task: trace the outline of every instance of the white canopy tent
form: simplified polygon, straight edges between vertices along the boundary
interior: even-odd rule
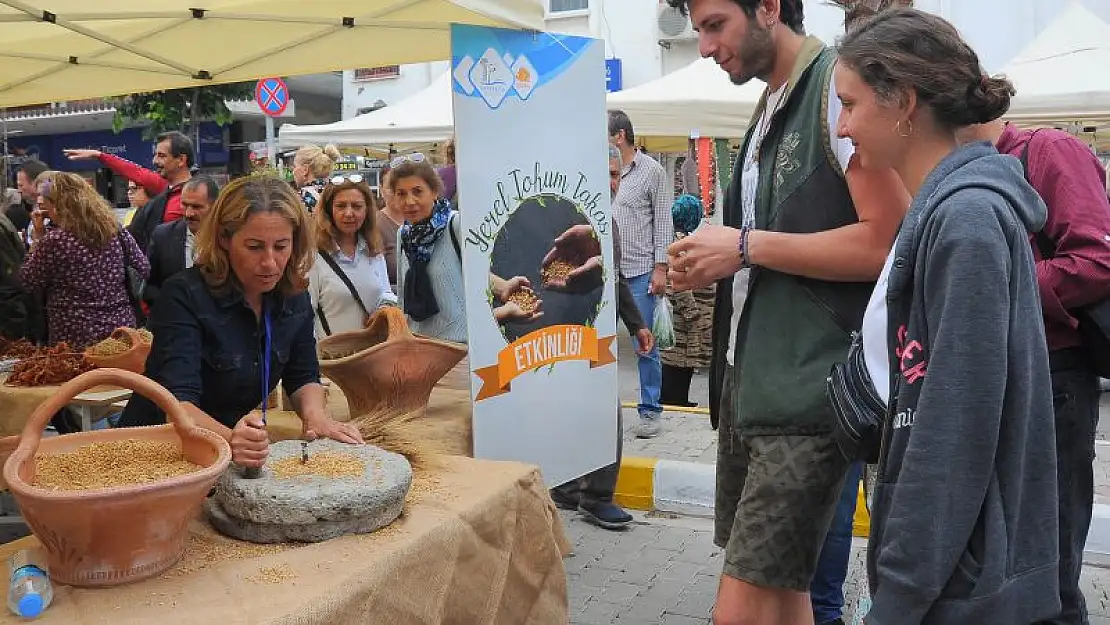
[[[450,72],[446,72],[424,89],[392,105],[349,119],[329,124],[302,126],[286,124],[280,128],[279,142],[282,147],[296,147],[307,144],[320,144],[355,145],[375,147],[393,146],[398,148],[422,146],[447,140],[454,133]]]
[[[766,84],[756,79],[742,86],[733,85],[726,72],[720,69],[712,59],[700,59],[683,68],[644,84],[608,95],[607,103],[610,109],[619,108],[629,115],[636,131],[637,141],[653,152],[681,152],[686,150],[688,139],[693,132],[703,137],[726,138],[742,138]]]
[[[1047,124],[1073,122],[1086,123],[1110,122],[1110,26],[1080,4],[1074,2],[1024,50],[1000,72],[1014,82],[1017,92],[1006,119],[1023,124]]]

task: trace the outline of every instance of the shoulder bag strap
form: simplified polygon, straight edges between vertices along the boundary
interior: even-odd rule
[[[1035,241],[1042,257],[1046,259],[1054,257],[1056,245],[1042,229],[1035,234]],[[1029,160],[1029,154],[1033,141],[1039,130],[1034,130],[1029,137],[1021,152],[1020,159],[1025,179],[1036,189],[1030,176],[1028,160]]]
[[[453,227],[453,223],[457,215],[457,212],[452,214],[448,224],[448,228],[452,243],[455,249],[457,255],[460,261],[462,260],[461,250],[461,246]]]
[[[357,303],[367,317],[370,317],[370,312],[362,300],[356,289],[345,272],[341,269],[329,253],[324,252],[319,254],[325,261],[333,271],[342,281],[346,286]]]

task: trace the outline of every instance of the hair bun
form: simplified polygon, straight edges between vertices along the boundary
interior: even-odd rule
[[[1009,110],[1011,97],[1017,92],[1009,80],[1003,77],[988,77],[984,76],[982,80],[968,88],[968,108],[969,116],[973,118],[967,123],[986,123],[994,120],[1002,116]]]
[[[341,158],[341,154],[337,147],[333,144],[329,143],[323,147],[323,154],[327,157],[334,162],[338,162]]]

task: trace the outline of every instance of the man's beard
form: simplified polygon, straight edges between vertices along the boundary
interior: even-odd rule
[[[771,29],[765,28],[754,19],[749,19],[749,32],[746,38],[741,41],[737,52],[740,66],[743,73],[739,76],[730,75],[730,80],[736,85],[744,85],[752,79],[757,78],[765,81],[773,69],[776,57],[774,43],[771,33]]]

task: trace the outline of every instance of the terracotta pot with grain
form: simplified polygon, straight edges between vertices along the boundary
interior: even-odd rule
[[[145,371],[145,363],[151,349],[151,344],[143,342],[141,334],[135,329],[127,327],[120,327],[111,334],[110,338],[130,343],[131,347],[126,351],[116,355],[105,356],[92,354],[89,350],[85,351],[84,356],[91,364],[99,368],[112,368],[121,369],[142,375]]]
[[[17,446],[4,464],[3,476],[30,529],[43,545],[48,557],[49,576],[57,583],[86,587],[114,586],[156,576],[173,566],[184,553],[190,521],[197,516],[204,499],[231,459],[230,446],[221,436],[197,426],[175,398],[165,388],[143,376],[121,369],[97,369],[73,378],[37,408],[24,427]],[[58,491],[35,488],[36,454],[66,453],[96,442],[122,441],[130,439],[171,442],[181,447],[185,459],[201,467],[198,471],[154,482],[78,491]],[[52,416],[79,394],[102,384],[130,389],[152,400],[167,416],[170,424],[148,427],[99,430],[42,439],[42,432]]]
[[[413,335],[409,329],[404,314],[398,307],[386,306],[374,312],[366,328],[356,331],[334,334],[317,343],[321,373],[341,389],[348,402],[351,417],[391,412],[402,413],[426,409],[432,388],[467,355],[467,345]]]

